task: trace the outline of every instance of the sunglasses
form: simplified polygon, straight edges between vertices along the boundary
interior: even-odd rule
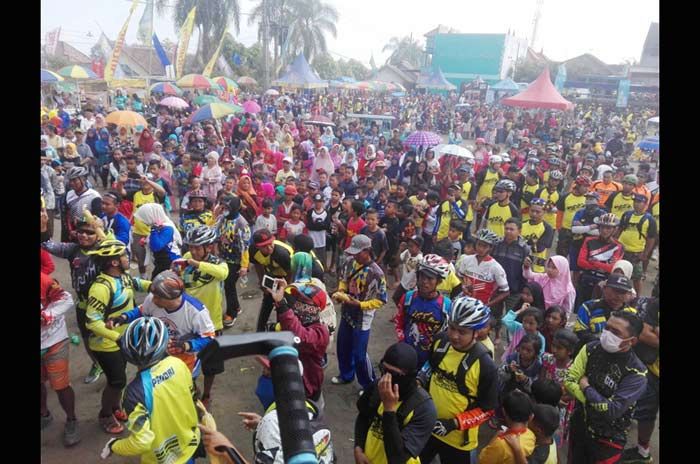
[[[82,230],[78,230],[77,233],[78,234],[91,235],[89,236],[96,235],[96,232],[94,231]]]

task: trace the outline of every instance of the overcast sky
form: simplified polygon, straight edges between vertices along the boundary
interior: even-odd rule
[[[408,0],[326,0],[338,9],[340,18],[337,25],[338,38],[329,38],[329,49],[335,58],[354,58],[368,65],[372,53],[378,66],[389,56],[381,50],[391,37],[411,34],[422,41],[424,34],[441,24],[454,28],[463,33],[503,33],[513,29],[518,36],[530,38],[537,0],[432,0],[428,1]],[[554,60],[565,60],[584,53],[591,53],[610,64],[620,63],[627,59],[639,60],[649,24],[659,18],[658,0],[543,0],[535,48]],[[62,26],[61,38],[87,54],[103,29],[110,39],[115,38],[127,16],[131,0],[41,0],[41,22],[42,44],[46,32]],[[169,11],[163,16],[156,16],[154,28],[160,39],[177,40],[177,34]],[[241,17],[241,32],[235,36],[239,41],[249,46],[257,40],[257,26],[247,26],[247,15]],[[138,24],[144,9],[145,2],[137,7],[129,25],[126,42],[135,43]],[[242,14],[248,13],[258,1],[240,0]],[[190,52],[196,50],[197,32],[190,42]],[[167,0],[171,5],[176,0]]]

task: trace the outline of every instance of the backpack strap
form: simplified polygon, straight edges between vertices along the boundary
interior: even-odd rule
[[[469,400],[468,410],[475,407],[474,401],[477,399],[475,396],[470,394],[466,386],[466,375],[473,364],[484,356],[489,354],[488,349],[482,344],[477,342],[463,358],[458,367],[456,379],[458,391]]]
[[[410,414],[419,406],[424,402],[431,399],[429,393],[421,387],[418,387],[411,395],[409,398],[402,402],[397,411],[397,417],[400,429],[403,429],[408,423],[407,421]]]
[[[113,311],[112,309],[113,305],[114,295],[114,289],[111,282],[107,279],[101,275],[98,275],[96,279],[95,278],[95,283],[99,283],[103,285],[108,288],[109,292],[109,300],[103,317],[106,319]]]

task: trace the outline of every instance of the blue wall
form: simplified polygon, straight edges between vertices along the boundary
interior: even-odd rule
[[[431,67],[434,69],[439,67],[445,75],[447,80],[458,86],[464,81],[471,82],[478,74],[483,80],[496,82],[500,80],[500,74],[506,38],[506,34],[435,34],[434,49]]]

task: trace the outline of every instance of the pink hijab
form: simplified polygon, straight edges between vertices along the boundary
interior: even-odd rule
[[[550,279],[546,273],[534,273],[528,268],[523,275],[530,281],[538,282],[542,288],[544,296],[545,304],[547,308],[554,305],[561,305],[569,314],[573,309],[576,292],[571,280],[568,261],[564,256],[556,255],[550,258],[554,265],[559,271],[558,277],[554,279]]]

